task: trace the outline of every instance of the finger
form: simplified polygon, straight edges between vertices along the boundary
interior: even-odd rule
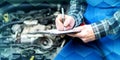
[[[64,22],[64,30],[70,30],[71,28],[70,24],[70,20],[71,19],[67,18],[66,19]]]
[[[56,28],[59,30],[64,30],[64,26],[62,22],[62,18],[61,15],[58,15],[58,16],[55,21],[56,25]]]
[[[63,23],[62,20],[62,16],[63,15],[59,14],[56,19],[56,21],[61,22],[59,23]]]
[[[83,38],[84,36],[83,37],[81,33],[76,33],[74,34],[66,34],[69,36],[74,37]]]
[[[67,26],[66,28],[64,25],[64,30],[70,30],[71,28],[71,26]]]
[[[89,41],[85,39],[87,38],[81,37],[79,34],[79,37],[78,36],[78,34],[66,34],[69,36],[73,37],[77,37],[80,38],[84,43],[87,43]]]
[[[56,28],[59,30],[64,30],[64,25],[59,21],[57,22],[56,23]]]
[[[67,19],[64,21],[64,26],[66,27],[70,25],[70,21],[71,20]]]
[[[81,39],[84,43],[88,43],[90,41],[85,38],[81,38]]]
[[[64,28],[65,26],[67,31],[68,30],[72,29],[75,23],[74,19],[73,21],[72,18],[68,18],[70,19],[66,19],[64,23]]]
[[[68,36],[75,37],[75,34],[67,34]]]

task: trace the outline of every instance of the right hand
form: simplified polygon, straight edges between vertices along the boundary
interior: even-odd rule
[[[56,19],[55,21],[56,25],[56,28],[59,30],[69,30],[73,28],[75,23],[75,21],[73,17],[71,16],[65,15],[65,20],[63,24],[62,20],[62,16],[63,15],[59,14]]]

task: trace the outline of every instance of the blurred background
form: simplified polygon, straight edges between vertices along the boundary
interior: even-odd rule
[[[55,24],[55,19],[57,15],[61,13],[61,8],[64,8],[65,10],[65,12],[66,14],[69,6],[69,0],[0,0],[0,60],[53,60],[54,58],[64,45],[65,43],[65,41],[69,40],[69,37],[65,35],[59,35],[41,34],[26,34],[28,33],[41,31],[53,29],[56,29]]]

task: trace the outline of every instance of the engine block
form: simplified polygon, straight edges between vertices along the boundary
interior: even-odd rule
[[[4,10],[0,16],[0,19],[3,21],[0,21],[0,53],[0,60],[52,60],[59,51],[61,49],[62,41],[65,39],[64,36],[53,35],[45,34],[37,34],[31,35],[33,34],[28,34],[26,33],[33,32],[34,32],[42,30],[46,30],[55,29],[55,18],[60,12],[61,5],[59,4],[54,4],[49,6],[49,4],[47,5],[48,4],[39,5],[39,4],[35,6],[32,6],[28,4],[23,4],[18,7],[13,6],[9,5],[6,7],[5,5],[5,12]],[[40,6],[43,7],[42,8],[39,8]],[[13,7],[11,8],[6,8],[8,7]],[[45,8],[42,6],[45,5]],[[20,6],[22,8],[21,9],[19,8]],[[27,11],[25,8],[28,8]],[[23,10],[22,7],[23,7],[24,7]],[[16,9],[18,10],[13,10]],[[32,10],[29,10],[30,9]]]

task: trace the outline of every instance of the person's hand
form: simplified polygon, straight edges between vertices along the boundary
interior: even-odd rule
[[[84,26],[80,26],[73,29],[73,30],[77,31],[81,31],[79,33],[73,34],[68,34],[69,36],[76,37],[80,38],[84,43],[91,42],[89,41],[94,41],[95,39],[95,35],[91,26],[92,25],[82,25]]]
[[[75,21],[73,17],[71,16],[65,15],[65,20],[63,24],[62,20],[62,16],[63,15],[59,14],[56,19],[55,21],[56,25],[56,28],[59,30],[68,30],[72,29],[75,23]]]

